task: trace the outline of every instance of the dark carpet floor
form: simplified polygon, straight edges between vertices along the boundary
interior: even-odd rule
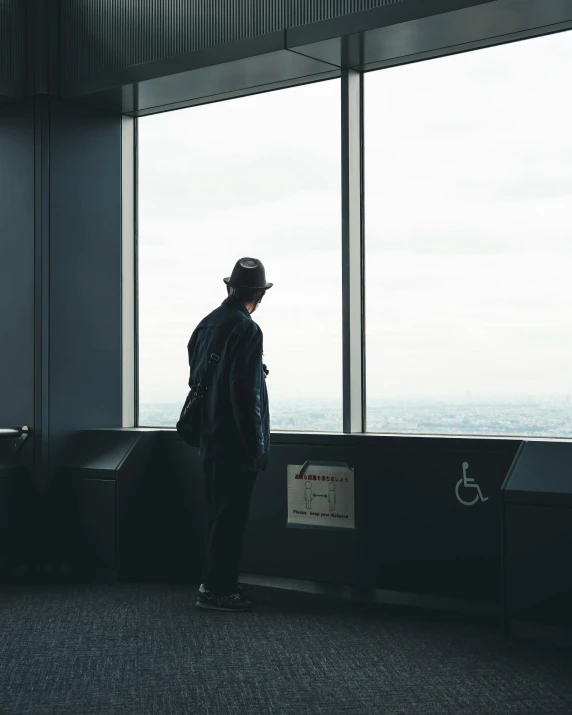
[[[246,585],[254,604],[253,611],[239,614],[202,611],[194,607],[197,588],[180,585],[120,584],[114,585],[0,586],[0,714],[5,715],[125,715],[199,715],[374,714],[549,714],[572,714],[572,649],[539,642],[504,638],[494,625],[466,621],[466,617],[331,600],[323,597]]]

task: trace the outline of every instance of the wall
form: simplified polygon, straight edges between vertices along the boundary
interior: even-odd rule
[[[121,427],[121,117],[97,110],[56,100],[50,100],[50,173],[48,190],[50,195],[50,318],[49,352],[50,456],[53,470],[66,435],[85,427]]]
[[[121,340],[122,228],[122,117],[40,95],[25,101],[0,107],[0,214],[2,218],[0,276],[0,427],[30,426],[33,432],[17,458],[33,472],[33,488],[29,498],[29,527],[36,533],[35,544],[48,548],[51,511],[48,498],[53,475],[69,436],[86,427],[122,427],[122,344]],[[0,462],[6,465],[15,461],[8,440],[3,440]]]
[[[246,574],[353,585],[358,588],[432,596],[475,605],[499,607],[501,592],[501,487],[521,440],[437,438],[413,436],[321,435],[289,435],[273,434],[268,470],[257,475],[243,545],[241,570]],[[204,517],[206,512],[203,467],[196,450],[186,446],[174,432],[160,435],[164,462],[171,468],[153,502],[168,504],[172,492],[177,494],[175,518],[186,531],[184,540],[166,543],[164,527],[155,533],[157,519],[149,520],[150,533],[180,569],[173,569],[173,579],[186,572],[191,583],[200,576],[190,568],[204,557]],[[328,461],[345,462],[355,470],[355,529],[298,528],[288,524],[287,465],[301,465],[308,461],[312,463]],[[460,503],[455,493],[465,460],[484,498],[471,505]],[[470,502],[476,497],[473,489],[459,489],[460,496]],[[321,470],[315,466],[309,473]]]
[[[29,101],[0,107],[0,214],[1,218],[0,239],[0,346],[0,427],[32,426],[34,419],[34,172],[34,126],[33,103]]]
[[[0,0],[0,101],[9,99],[22,94],[25,73],[25,3],[21,0]]]

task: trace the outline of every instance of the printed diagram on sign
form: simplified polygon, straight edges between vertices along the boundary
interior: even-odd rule
[[[287,523],[315,527],[340,528],[355,529],[354,508],[354,469],[343,462],[307,462],[303,465],[287,465],[288,514]]]
[[[469,462],[462,462],[463,477],[457,482],[455,489],[456,499],[462,504],[466,506],[473,506],[479,499],[483,502],[487,501],[489,497],[484,497],[479,486],[475,481],[475,479],[467,476],[467,471],[469,467]],[[461,485],[463,488],[462,496],[467,498],[466,499],[460,496],[460,489]],[[467,490],[476,490],[476,494],[467,492]]]
[[[336,499],[335,484],[328,484],[328,494],[319,494],[313,493],[313,487],[312,482],[308,481],[305,488],[305,509],[312,509],[312,498],[321,497],[328,498],[329,504],[329,511],[334,511],[335,507]]]
[[[312,502],[311,487],[312,486],[311,482],[306,482],[305,496],[306,504],[306,509],[311,509],[311,500]]]

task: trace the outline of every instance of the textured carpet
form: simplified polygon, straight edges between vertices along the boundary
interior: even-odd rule
[[[178,715],[368,714],[509,714],[572,713],[572,650],[566,647],[504,638],[493,626],[452,617],[377,605],[335,601],[318,596],[253,586],[244,587],[254,602],[254,611],[239,614],[202,611],[194,607],[197,588],[180,585],[122,584],[117,585],[37,586],[0,586],[0,714],[5,715],[155,714]]]

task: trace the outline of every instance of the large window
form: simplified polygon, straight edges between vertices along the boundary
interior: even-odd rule
[[[365,251],[367,432],[572,438],[572,228],[572,133],[569,116],[569,69],[572,64],[572,33],[568,32],[368,73],[365,77]],[[139,119],[138,233],[139,337],[139,425],[173,427],[187,391],[188,369],[186,345],[197,323],[227,297],[223,279],[241,256],[256,256],[265,263],[268,280],[275,283],[253,317],[263,329],[272,430],[342,431],[342,354],[340,80],[333,80]]]
[[[274,283],[253,316],[264,332],[264,360],[270,371],[267,382],[272,430],[342,431],[342,347],[340,121],[340,80],[329,81],[151,116],[138,121],[138,194],[139,406],[138,425],[174,427],[188,389],[187,343],[197,324],[228,297],[223,277],[229,276],[237,259],[254,255],[265,264],[267,280]]]
[[[572,437],[572,123],[570,117],[570,70],[572,66],[572,33],[563,33],[370,73],[365,76],[365,110],[367,430],[373,432]]]

